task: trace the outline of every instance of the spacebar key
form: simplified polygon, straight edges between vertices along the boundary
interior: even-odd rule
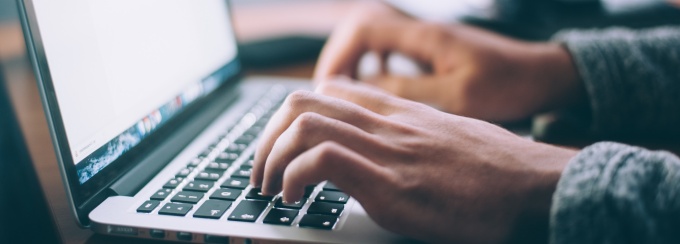
[[[251,222],[255,222],[268,205],[268,201],[256,201],[242,200],[239,204],[229,216],[228,220],[237,221]]]

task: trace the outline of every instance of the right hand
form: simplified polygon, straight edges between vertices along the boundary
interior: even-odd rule
[[[413,78],[388,74],[384,65],[380,75],[363,81],[373,84],[401,97],[433,105],[447,112],[497,122],[519,120],[539,112],[573,104],[585,100],[585,90],[579,80],[569,54],[559,43],[530,43],[512,39],[478,28],[461,24],[447,26],[417,21],[383,4],[370,3],[350,15],[347,20],[339,25],[331,36],[320,57],[315,74],[316,82],[324,82],[334,76],[341,75],[357,78],[356,70],[359,61],[366,52],[376,52],[383,62],[391,52],[400,52],[414,59],[426,69],[426,74]]]
[[[283,200],[290,202],[298,200],[303,196],[305,186],[329,180],[360,202],[370,217],[386,229],[411,237],[432,242],[465,243],[500,243],[521,235],[521,229],[531,229],[530,235],[539,235],[547,229],[548,216],[553,192],[563,168],[576,151],[534,142],[517,136],[491,123],[444,113],[424,105],[392,96],[367,85],[336,81],[320,85],[316,93],[301,91],[291,94],[271,119],[260,139],[255,158],[251,181],[254,186],[261,186],[263,194],[275,195],[283,190]],[[539,228],[530,228],[526,226],[543,226]]]

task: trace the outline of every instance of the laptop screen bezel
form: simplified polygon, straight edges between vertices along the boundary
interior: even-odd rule
[[[87,227],[89,222],[87,215],[92,207],[85,207],[94,205],[89,201],[103,201],[109,194],[106,190],[117,179],[141,161],[146,153],[154,149],[156,144],[169,136],[169,132],[183,125],[188,119],[186,115],[200,110],[211,97],[210,95],[220,92],[234,85],[240,78],[243,72],[237,44],[235,58],[223,67],[232,66],[236,68],[235,74],[228,77],[214,77],[224,81],[221,85],[209,94],[193,102],[186,108],[163,125],[154,133],[147,138],[143,139],[139,144],[114,161],[83,184],[79,182],[75,163],[72,157],[58,103],[37,20],[32,0],[18,0],[23,28],[27,46],[34,70],[52,139],[55,151],[66,190],[72,209],[80,225]],[[224,0],[229,12],[231,8],[228,0]],[[233,15],[230,14],[232,28],[233,26]],[[237,43],[236,35],[233,42]]]

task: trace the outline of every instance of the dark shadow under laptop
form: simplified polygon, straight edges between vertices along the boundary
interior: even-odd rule
[[[46,201],[42,191],[35,171],[27,150],[13,110],[8,95],[2,73],[0,71],[0,243],[59,243],[60,241]]]

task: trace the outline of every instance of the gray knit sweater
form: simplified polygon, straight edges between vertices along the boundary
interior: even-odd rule
[[[550,243],[680,243],[680,159],[671,153],[649,151],[641,148],[608,142],[600,142],[584,149],[570,162],[563,173],[553,197],[550,225]],[[602,135],[644,135],[650,137],[680,136],[680,27],[662,27],[643,31],[620,29],[577,31],[568,31],[556,34],[555,40],[563,42],[571,53],[588,93],[592,115],[592,130]]]

